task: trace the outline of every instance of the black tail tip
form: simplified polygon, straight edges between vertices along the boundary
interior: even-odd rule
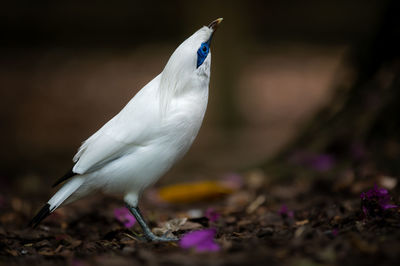
[[[35,228],[39,225],[40,222],[48,216],[49,216],[51,212],[50,211],[50,204],[48,203],[46,203],[41,209],[33,218],[29,223],[28,226],[29,227],[34,229]]]

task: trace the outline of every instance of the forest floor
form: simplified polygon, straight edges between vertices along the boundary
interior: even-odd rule
[[[59,209],[34,229],[27,229],[26,225],[39,206],[42,198],[38,199],[4,192],[0,199],[0,264],[7,265],[123,265],[398,265],[400,257],[400,209],[393,204],[399,203],[399,191],[397,179],[379,174],[358,175],[354,169],[341,172],[334,178],[327,178],[332,172],[299,171],[299,177],[288,179],[275,179],[258,170],[252,170],[242,174],[231,174],[210,182],[202,181],[152,189],[144,195],[141,208],[151,227],[158,227],[157,233],[172,233],[189,241],[190,248],[184,242],[158,243],[149,243],[140,239],[141,230],[137,224],[130,228],[131,217],[121,218],[118,212],[123,205],[120,199],[97,195]],[[369,191],[362,202],[360,194]],[[196,235],[193,231],[202,232]]]

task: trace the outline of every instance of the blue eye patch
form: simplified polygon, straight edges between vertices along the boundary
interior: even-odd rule
[[[209,52],[209,43],[210,43],[209,41],[207,42],[202,43],[200,47],[197,52],[197,69],[203,63],[207,56]]]

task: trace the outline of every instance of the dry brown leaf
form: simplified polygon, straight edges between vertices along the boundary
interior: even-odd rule
[[[301,236],[305,230],[306,228],[305,226],[301,226],[297,228],[294,234],[294,238],[298,238],[301,237]]]
[[[82,243],[82,241],[81,240],[71,239],[73,238],[69,239],[68,241],[70,244],[69,248],[72,249],[73,249],[81,245]]]
[[[306,219],[301,221],[296,221],[295,224],[297,226],[301,226],[309,223],[309,221],[310,220]]]
[[[202,227],[200,224],[187,221],[187,218],[176,218],[163,223],[162,223],[160,227],[154,228],[153,229],[154,234],[159,235],[164,235],[172,237],[173,236],[172,232],[175,232],[181,230],[190,230],[197,229]]]
[[[54,256],[55,254],[55,252],[49,248],[45,248],[41,249],[38,253],[38,254],[46,256]]]
[[[14,256],[18,256],[19,255],[17,251],[15,250],[6,249],[5,251],[11,255]]]
[[[54,252],[57,253],[59,253],[63,247],[63,245],[59,245]]]
[[[246,212],[249,214],[253,213],[256,210],[265,202],[266,198],[264,195],[261,195],[259,196],[247,207]]]

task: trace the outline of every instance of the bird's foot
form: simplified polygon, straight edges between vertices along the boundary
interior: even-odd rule
[[[175,237],[168,237],[165,235],[161,236],[157,236],[152,233],[150,234],[145,234],[145,238],[150,242],[175,242],[179,240],[179,238]]]
[[[157,236],[152,232],[147,224],[143,218],[143,217],[138,207],[133,207],[128,204],[127,203],[127,207],[131,212],[143,230],[144,236],[148,242],[172,242],[177,241],[180,239],[173,236],[174,237],[168,237],[167,235],[169,232],[162,236]]]

